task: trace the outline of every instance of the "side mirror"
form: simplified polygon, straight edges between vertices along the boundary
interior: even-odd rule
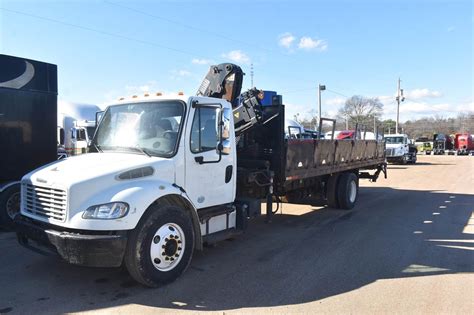
[[[59,142],[60,145],[64,145],[65,137],[64,129],[62,128],[60,128],[59,131],[59,135],[60,141],[59,139],[60,144]]]
[[[224,108],[222,112],[222,119],[221,124],[222,128],[221,133],[221,140],[226,140],[230,138],[230,124],[231,120],[232,110],[228,108]]]
[[[220,132],[219,142],[217,146],[217,150],[218,154],[229,155],[231,152],[231,143],[229,139],[230,137],[230,126],[231,120],[232,110],[228,108],[224,108],[221,112],[221,120],[219,124],[220,128],[219,132]]]
[[[229,155],[231,152],[231,144],[230,140],[222,140],[222,141],[219,148],[221,153],[221,154],[225,155]]]
[[[97,128],[98,125],[102,117],[103,117],[104,111],[98,111],[100,112],[96,112],[95,119],[95,127]]]

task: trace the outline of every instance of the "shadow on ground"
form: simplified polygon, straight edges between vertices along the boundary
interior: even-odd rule
[[[474,263],[472,234],[463,234],[463,230],[473,210],[474,196],[425,191],[396,190],[391,188],[363,187],[360,191],[359,203],[355,209],[349,212],[324,208],[298,216],[284,214],[275,216],[271,224],[265,224],[262,218],[252,222],[247,233],[232,241],[226,241],[196,254],[190,267],[184,275],[172,284],[156,289],[149,289],[136,284],[122,269],[91,269],[64,264],[47,257],[38,256],[15,245],[13,236],[1,238],[0,242],[11,242],[9,254],[0,259],[3,267],[17,255],[22,262],[4,269],[0,275],[0,283],[6,283],[7,273],[14,272],[17,283],[2,287],[0,312],[25,312],[26,304],[37,313],[60,313],[93,310],[130,304],[136,304],[169,309],[206,310],[222,311],[250,307],[265,307],[298,304],[316,301],[357,289],[382,279],[474,272]]]

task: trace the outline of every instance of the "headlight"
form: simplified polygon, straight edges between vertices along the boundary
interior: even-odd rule
[[[111,202],[113,203],[102,204],[89,207],[83,214],[81,218],[88,219],[116,219],[124,217],[128,212],[129,207],[127,203],[121,202]]]

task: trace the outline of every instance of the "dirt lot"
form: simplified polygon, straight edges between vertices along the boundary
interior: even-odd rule
[[[226,241],[195,255],[191,266],[183,276],[174,283],[157,289],[145,288],[133,282],[122,269],[95,269],[72,266],[48,257],[40,256],[17,245],[14,233],[0,232],[0,313],[27,314],[86,312],[123,314],[174,313],[181,311],[213,311],[221,313],[290,313],[438,313],[469,314],[474,307],[474,157],[448,156],[420,156],[417,165],[389,166],[389,178],[372,183],[362,179],[358,204],[353,211],[338,211],[317,206],[284,204],[281,213],[274,217],[273,223],[266,224],[260,219],[251,223],[248,232],[232,241]]]

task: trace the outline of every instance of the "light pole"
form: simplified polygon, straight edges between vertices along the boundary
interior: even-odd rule
[[[401,83],[400,77],[398,80],[397,95],[396,99],[397,103],[397,115],[395,133],[398,134],[399,118],[399,112],[400,102],[402,102],[406,99],[403,96],[403,89],[400,89],[400,81]]]
[[[321,119],[321,112],[322,114],[321,107],[321,91],[322,91],[326,90],[326,86],[324,85],[319,84],[318,87],[318,119],[317,123],[319,126]]]

